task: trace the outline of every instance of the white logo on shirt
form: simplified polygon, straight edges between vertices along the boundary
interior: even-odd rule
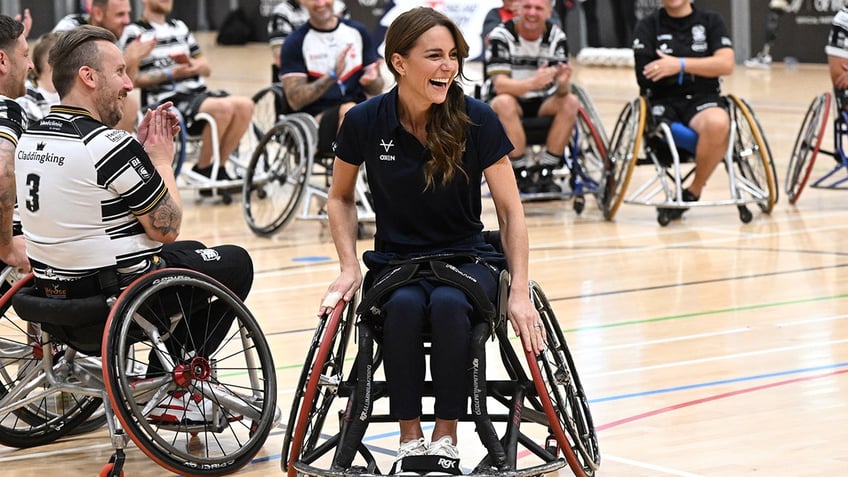
[[[388,153],[390,148],[394,146],[393,141],[394,140],[389,140],[389,142],[387,144],[384,139],[381,139],[380,145],[384,148],[385,152],[387,152]]]

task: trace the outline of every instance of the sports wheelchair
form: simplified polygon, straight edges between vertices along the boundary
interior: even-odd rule
[[[573,133],[563,152],[565,163],[559,168],[553,171],[554,179],[563,191],[559,193],[543,192],[521,193],[521,201],[530,201],[564,199],[573,199],[573,208],[579,216],[585,208],[585,194],[591,194],[598,198],[600,194],[600,184],[603,178],[603,167],[606,154],[607,135],[600,117],[594,104],[586,90],[575,83],[571,83],[571,91],[577,98],[579,106]],[[529,164],[536,164],[544,153],[544,147],[553,117],[540,117],[522,118],[522,126],[526,132],[527,148],[526,156]],[[485,89],[490,88],[485,81],[483,85],[476,85],[474,93],[476,98],[480,99],[486,96]]]
[[[484,448],[477,453],[483,456],[469,475],[536,476],[569,466],[576,476],[593,476],[601,463],[598,442],[588,404],[573,359],[551,305],[537,283],[530,282],[531,300],[539,312],[547,337],[547,347],[539,356],[525,352],[526,365],[522,363],[507,333],[507,293],[510,275],[502,271],[495,315],[493,322],[482,321],[472,325],[472,346],[468,376],[471,411],[459,421],[473,421]],[[382,475],[381,468],[374,454],[380,450],[364,444],[365,431],[370,424],[391,423],[396,430],[397,421],[381,405],[380,399],[387,396],[387,382],[376,379],[382,359],[379,328],[364,319],[354,302],[339,302],[332,311],[322,317],[316,330],[297,385],[282,448],[282,468],[291,477],[299,475],[324,476]],[[486,344],[492,338],[503,367],[500,378],[488,378]],[[354,330],[357,336],[357,351],[352,363],[346,358]],[[432,382],[426,382],[425,397],[434,397]],[[422,421],[433,421],[434,415],[422,415]],[[335,403],[337,398],[347,398],[345,403]],[[498,411],[490,410],[489,405],[498,406]],[[333,416],[334,408],[338,408],[338,417]]]
[[[737,205],[740,220],[744,223],[750,222],[753,216],[746,204],[756,203],[764,213],[770,213],[778,199],[777,179],[772,156],[761,127],[747,102],[731,94],[726,96],[731,121],[729,145],[723,161],[728,175],[730,198],[721,200],[685,201],[682,196],[683,184],[695,171],[694,167],[684,173],[682,165],[693,161],[697,134],[682,123],[667,124],[650,118],[647,98],[640,97],[625,105],[618,118],[611,140],[604,166],[604,176],[601,205],[605,218],[612,220],[622,202],[658,207],[657,222],[664,227],[671,221],[671,209],[726,205]],[[637,165],[653,166],[653,174],[638,177],[642,182],[635,191],[627,193]]]
[[[848,112],[837,102],[837,112],[833,124],[834,131],[833,138],[833,150],[828,151],[820,148],[826,131],[828,115],[831,109],[832,95],[826,92],[814,98],[806,113],[793,147],[785,181],[785,190],[789,197],[790,204],[795,204],[810,178],[818,152],[832,157],[836,163],[829,171],[811,183],[810,187],[816,188],[838,190],[848,189],[848,176],[836,174],[843,170],[848,171],[848,156],[845,151],[844,142],[848,134]]]
[[[271,236],[295,218],[307,220],[327,220],[325,205],[332,175],[333,152],[327,147],[319,147],[319,124],[312,115],[300,112],[292,112],[289,108],[281,85],[270,85],[253,96],[256,107],[255,117],[261,118],[261,124],[270,124],[269,118],[275,118],[273,124],[260,139],[244,171],[243,209],[246,222],[254,233],[261,236]],[[364,168],[357,179],[356,190],[357,204],[361,232],[365,223],[375,221]]]
[[[21,448],[40,446],[76,432],[82,425],[91,427],[92,415],[105,414],[97,425],[106,421],[115,451],[99,475],[120,477],[125,458],[124,451],[129,440],[160,466],[182,475],[223,475],[247,465],[262,446],[279,416],[276,406],[276,379],[271,352],[257,321],[237,296],[208,276],[189,270],[164,268],[144,274],[117,295],[61,300],[43,297],[36,292],[32,273],[17,281],[0,298],[0,444]],[[184,330],[191,317],[206,319],[223,340],[218,349],[204,349],[202,338]],[[187,406],[180,403],[181,396],[194,401],[201,420],[187,420]],[[171,414],[155,420],[149,416],[156,408],[172,408]]]

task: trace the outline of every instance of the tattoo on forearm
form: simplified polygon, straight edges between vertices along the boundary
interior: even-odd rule
[[[0,139],[0,244],[7,245],[11,243],[13,214],[15,199],[14,154],[15,147],[10,140]]]
[[[153,227],[161,234],[166,235],[179,230],[181,219],[181,211],[168,194],[150,211]]]
[[[310,104],[315,101],[322,95],[331,88],[335,81],[330,76],[326,76],[310,83],[304,78],[298,78],[284,81],[284,87],[290,105],[295,109],[300,109]]]

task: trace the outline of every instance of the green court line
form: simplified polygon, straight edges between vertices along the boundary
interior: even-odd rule
[[[562,330],[565,333],[572,333],[605,329],[634,325],[691,318],[728,313],[772,308],[776,307],[848,298],[848,293],[834,295],[792,300],[769,303],[753,305],[749,305],[698,312],[680,314],[664,316],[639,320],[634,320],[598,325],[585,326],[567,329]],[[277,366],[276,370],[302,369],[303,363],[289,365]],[[343,360],[346,362],[353,361],[354,357],[350,357]],[[512,336],[509,340],[517,340],[518,336]]]
[[[690,318],[720,314],[769,308],[806,303],[818,302],[836,299],[848,298],[848,294],[839,294],[835,295],[793,300],[753,305],[749,305],[705,311],[664,316],[652,318],[597,325],[585,326],[562,330],[566,333],[604,329],[633,325]]]

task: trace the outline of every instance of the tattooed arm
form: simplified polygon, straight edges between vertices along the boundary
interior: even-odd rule
[[[162,196],[148,212],[138,217],[148,236],[153,239],[165,243],[175,242],[179,234],[182,216],[182,204],[171,163],[174,152],[173,137],[179,130],[177,118],[169,109],[172,104],[169,102],[159,106],[156,110],[148,111],[139,128],[139,136],[150,159],[166,187]]]
[[[7,264],[25,271],[29,271],[29,264],[26,254],[23,238],[13,239],[13,214],[15,203],[16,190],[15,186],[14,159],[15,145],[8,139],[0,137],[0,260]]]

